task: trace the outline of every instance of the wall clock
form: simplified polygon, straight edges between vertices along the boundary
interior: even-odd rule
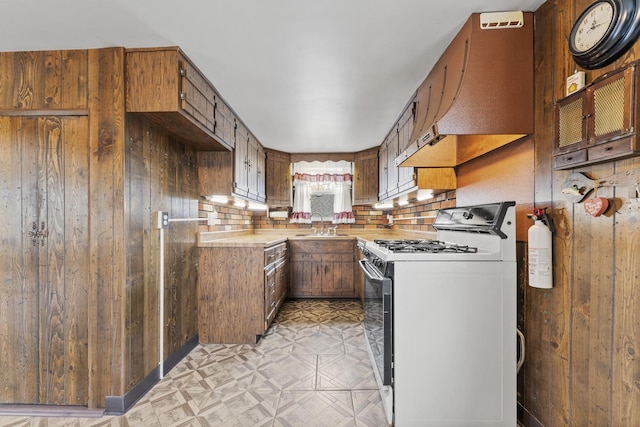
[[[577,65],[586,69],[594,69],[601,68],[613,62],[625,53],[637,39],[640,34],[640,0],[597,0],[585,9],[578,17],[573,26],[569,36],[569,49]]]

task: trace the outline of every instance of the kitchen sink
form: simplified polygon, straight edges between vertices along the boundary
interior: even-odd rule
[[[321,238],[341,237],[347,237],[350,235],[346,234],[327,235],[313,234],[296,234],[297,237],[302,237]]]

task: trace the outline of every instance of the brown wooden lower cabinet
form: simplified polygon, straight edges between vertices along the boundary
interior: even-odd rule
[[[290,262],[289,296],[295,298],[321,298],[329,297],[352,298],[357,296],[354,273],[355,261],[355,240],[347,240],[328,238],[318,238],[320,239],[289,240]]]
[[[199,339],[201,343],[244,343],[255,344],[266,331],[286,296],[287,284],[287,249],[286,242],[266,247],[262,245],[235,247],[199,247],[198,286],[198,325]]]

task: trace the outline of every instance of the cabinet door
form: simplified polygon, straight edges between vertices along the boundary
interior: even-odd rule
[[[247,197],[249,193],[249,143],[249,134],[247,128],[241,123],[237,123],[235,142],[235,152],[234,157],[235,161],[234,176],[234,185],[233,192],[242,196]]]
[[[388,153],[386,141],[380,146],[379,153],[379,191],[378,196],[379,200],[385,200],[387,197],[387,191],[388,175],[387,171],[388,167]]]
[[[265,169],[266,163],[266,157],[264,149],[259,143],[257,143],[256,158],[256,162],[255,166],[256,170],[256,186],[255,190],[256,196],[256,200],[260,202],[266,202],[266,173]]]
[[[555,113],[555,124],[556,122],[555,135],[554,154],[557,154],[578,149],[584,147],[587,141],[587,123],[588,109],[586,99],[586,92],[578,92],[564,99],[556,104]]]
[[[289,293],[291,297],[317,297],[322,295],[322,278],[324,271],[322,261],[322,255],[318,253],[306,253],[292,253],[290,260],[290,280]]]
[[[391,197],[399,192],[398,181],[398,168],[395,163],[395,159],[398,155],[398,143],[399,139],[397,126],[391,133],[388,140],[387,155],[387,197]]]
[[[353,260],[349,258],[347,254],[340,253],[334,254],[324,254],[322,266],[323,270],[322,291],[322,296],[333,297],[355,297],[356,295],[354,276],[354,265]],[[351,258],[354,256],[351,253]]]
[[[378,170],[378,148],[367,150],[362,152],[356,153],[354,161],[354,203],[358,204],[375,203],[378,199],[378,187],[379,183]]]
[[[266,198],[270,206],[291,206],[291,167],[290,154],[268,149],[266,150]]]
[[[281,306],[285,299],[287,295],[288,279],[288,263],[285,257],[276,267],[276,310]]]
[[[217,92],[215,92],[214,99],[215,104],[214,105],[214,134],[220,139],[226,142],[231,147],[235,147],[235,118],[231,109],[228,105]]]
[[[265,325],[265,329],[267,328],[275,316],[277,300],[277,293],[276,282],[277,272],[275,266],[270,266],[265,272],[265,296],[264,301]]]
[[[631,123],[632,111],[632,86],[635,67],[633,66],[608,75],[608,77],[593,83],[587,90],[587,104],[592,111],[588,119],[588,144],[596,144],[602,142],[606,142],[626,136],[633,131]]]
[[[87,405],[89,380],[88,343],[89,296],[91,282],[89,249],[89,126],[87,117],[47,117],[34,118],[0,117],[0,158],[6,161],[0,169],[0,191],[3,195],[0,226],[0,274],[3,279],[0,288],[0,385],[0,402],[10,404]]]
[[[413,132],[415,113],[415,104],[410,102],[401,115],[398,126],[398,149],[397,154],[394,159],[407,148],[410,142],[410,137]],[[414,167],[397,167],[398,185],[399,193],[416,186],[415,171]]]

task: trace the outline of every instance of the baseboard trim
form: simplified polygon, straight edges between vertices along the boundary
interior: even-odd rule
[[[144,378],[123,396],[105,396],[105,415],[123,415],[143,396],[160,380],[160,368],[158,365],[151,373]]]
[[[123,415],[160,380],[160,368],[158,365],[153,371],[123,396],[106,396],[104,414],[107,415]],[[163,376],[176,366],[184,357],[198,345],[199,341],[199,337],[197,333],[179,349],[171,355],[164,361],[163,368]]]
[[[102,417],[104,413],[104,409],[90,409],[85,406],[48,405],[7,404],[0,404],[0,416],[10,416],[15,417],[19,416],[36,417],[71,417],[98,418]]]
[[[164,376],[172,369],[185,357],[199,344],[199,335],[197,334],[189,340],[179,349],[167,358],[164,363]]]
[[[517,415],[519,424],[525,427],[543,427],[545,426],[518,401]]]

